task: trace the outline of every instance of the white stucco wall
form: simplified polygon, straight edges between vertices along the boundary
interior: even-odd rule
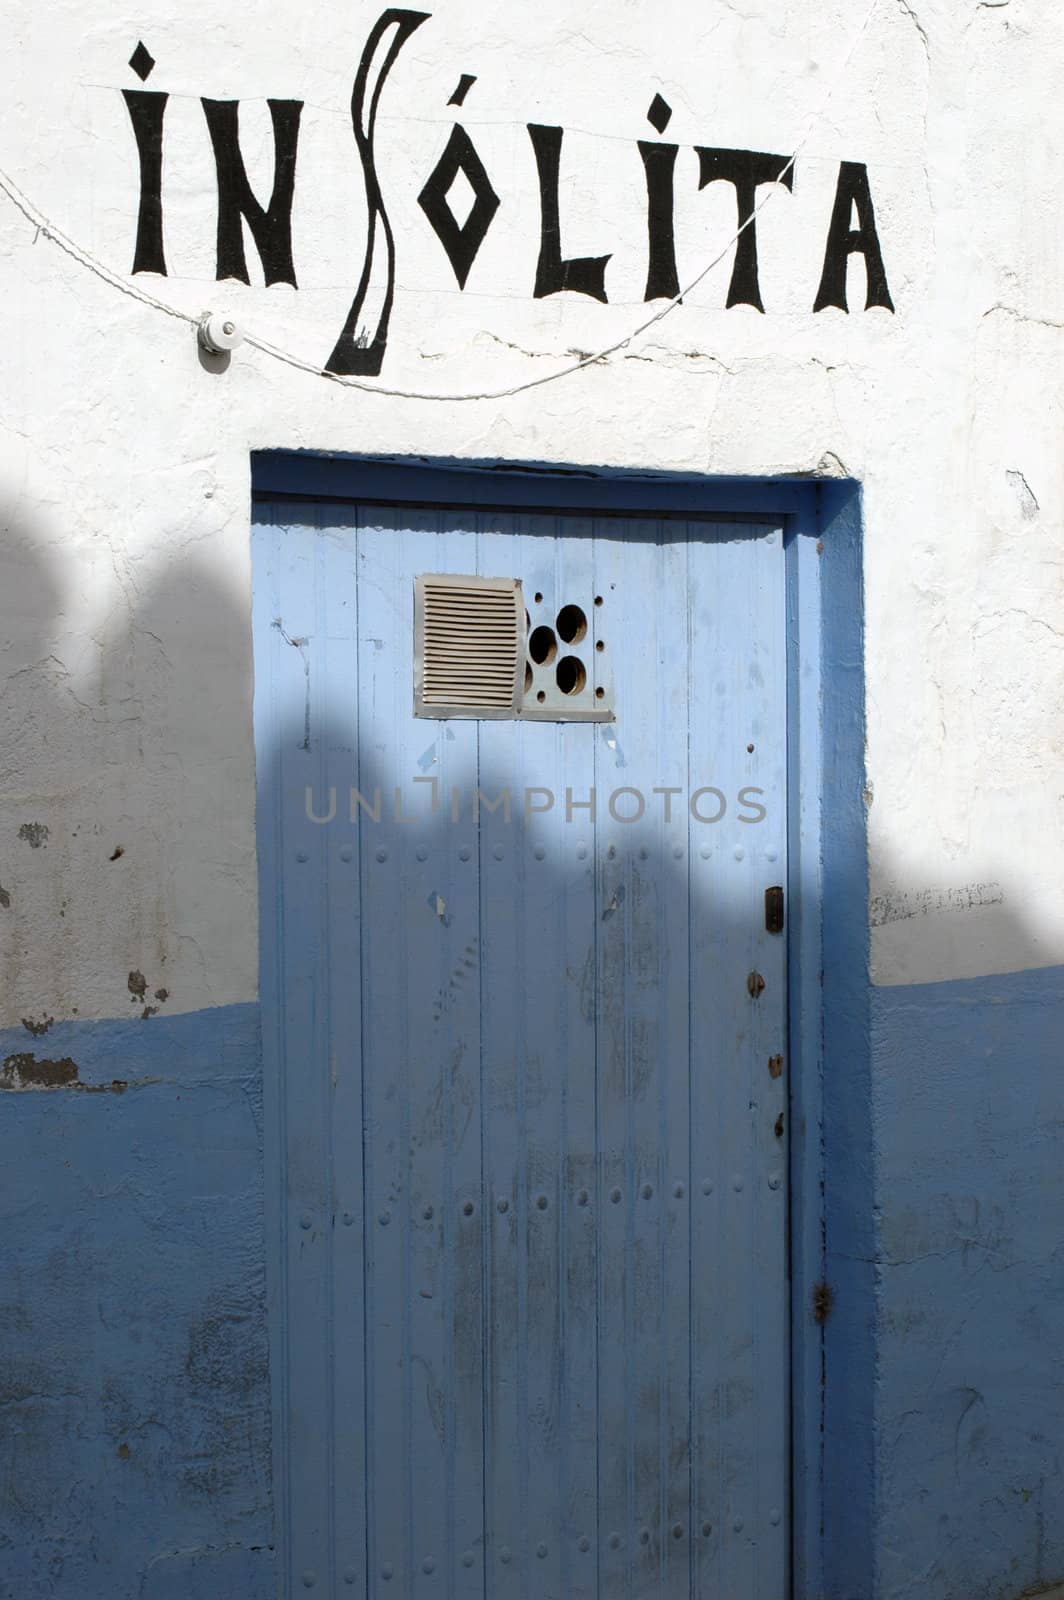
[[[224,373],[204,370],[190,328],[142,305],[74,262],[0,196],[0,505],[3,514],[0,752],[0,1019],[125,1014],[133,968],[170,1012],[254,998],[257,987],[249,591],[249,451],[274,447],[605,464],[726,474],[845,472],[865,485],[868,733],[875,979],[894,985],[1064,962],[1064,883],[1060,433],[1064,296],[1058,216],[1064,192],[1048,134],[1058,109],[1064,17],[1037,0],[880,0],[845,69],[868,5],[754,1],[702,10],[680,0],[566,7],[554,0],[493,5],[441,0],[400,57],[385,91],[378,134],[381,173],[398,239],[399,285],[382,384],[439,391],[503,389],[612,342],[644,320],[645,194],[636,144],[656,90],[674,107],[669,140],[789,153],[830,90],[829,104],[798,159],[793,195],[777,190],[757,220],[765,312],[724,306],[730,258],[656,328],[604,364],[503,401],[432,404],[348,391],[244,347]],[[362,253],[362,187],[350,131],[351,80],[377,8],[236,0],[221,13],[201,2],[32,6],[7,0],[0,166],[58,226],[117,274],[130,272],[138,203],[136,151],[120,89],[141,87],[125,63],[140,38],[158,62],[147,88],[169,91],[163,194],[169,277],[128,280],[187,312],[223,308],[264,339],[324,363],[346,315]],[[298,290],[214,282],[215,177],[199,96],[240,99],[248,176],[265,196],[273,170],[264,96],[305,100],[293,218]],[[463,295],[415,200],[457,117],[472,134],[503,203]],[[850,311],[812,312],[840,159],[867,162],[895,313],[864,310],[864,266],[850,264]],[[526,121],[564,124],[562,223],[566,253],[611,253],[608,307],[573,294],[532,300],[540,211]],[[731,188],[698,191],[695,155],[682,147],[676,168],[679,277],[690,281],[735,230]],[[462,72],[478,76],[461,112],[445,105]]]

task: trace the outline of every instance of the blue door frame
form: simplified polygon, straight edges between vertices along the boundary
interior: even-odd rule
[[[384,504],[525,509],[663,516],[671,514],[780,516],[785,530],[788,634],[789,1036],[792,1360],[792,1585],[795,1598],[847,1600],[872,1592],[873,1322],[869,1010],[860,489],[853,481],[749,480],[611,471],[561,465],[440,462],[267,451],[252,456],[253,496],[379,502]],[[282,1131],[271,1075],[271,1007],[279,1010],[264,982],[267,1248],[280,1238],[277,1195],[268,1175],[280,1170]],[[268,856],[260,864],[260,935],[263,974],[277,938],[276,884]],[[272,1349],[283,1336],[278,1260],[267,1260]]]

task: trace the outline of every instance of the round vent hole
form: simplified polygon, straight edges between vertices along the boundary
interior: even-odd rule
[[[553,630],[545,626],[540,626],[533,631],[528,641],[528,652],[533,662],[538,665],[543,665],[553,661],[557,653],[557,642]]]
[[[583,639],[587,632],[587,617],[579,605],[567,604],[559,611],[556,621],[557,634],[565,644],[575,644]]]
[[[566,695],[579,694],[586,686],[587,676],[585,666],[576,656],[565,656],[558,664],[556,671],[556,680],[559,690]]]

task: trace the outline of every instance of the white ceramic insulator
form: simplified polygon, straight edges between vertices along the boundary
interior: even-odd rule
[[[213,354],[227,353],[242,345],[244,335],[237,323],[230,317],[223,314],[207,312],[203,315],[198,325],[198,337],[201,347],[206,351]]]

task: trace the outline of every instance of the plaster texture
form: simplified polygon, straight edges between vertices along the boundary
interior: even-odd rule
[[[698,190],[694,145],[790,153],[804,134],[792,193],[774,192],[756,220],[764,311],[725,306],[731,254],[667,317],[599,364],[506,399],[438,402],[348,390],[245,345],[227,362],[202,360],[190,326],[136,300],[135,287],[192,316],[220,309],[266,341],[321,365],[337,339],[363,258],[364,212],[349,112],[352,79],[377,9],[237,0],[231,6],[7,1],[0,165],[49,220],[123,281],[117,287],[79,264],[0,195],[0,1013],[4,1056],[76,1062],[79,1079],[0,1095],[9,1155],[0,1186],[10,1289],[1,1593],[191,1599],[272,1593],[262,1185],[249,545],[251,452],[281,449],[764,476],[851,478],[862,484],[872,999],[868,1143],[852,1163],[868,1228],[851,1253],[868,1295],[842,1324],[875,1434],[857,1531],[866,1577],[835,1600],[999,1600],[1061,1577],[1061,1464],[1060,1046],[1064,990],[1064,630],[1061,626],[1064,338],[1058,119],[1064,12],[1032,0],[899,0],[689,5],[443,0],[402,52],[381,99],[377,149],[398,249],[395,310],[379,386],[476,394],[519,386],[625,337],[645,319],[646,198],[637,146],[655,92],[673,106],[678,274],[686,286],[735,232],[731,187]],[[238,99],[248,181],[265,198],[274,170],[267,97],[304,101],[292,217],[297,287],[264,285],[257,250],[244,234],[251,284],[215,281],[216,184],[200,98]],[[463,293],[416,200],[457,119],[470,132],[502,203]],[[848,269],[849,310],[813,311],[840,161],[866,162],[894,310],[865,310],[861,260]],[[527,122],[563,125],[562,236],[569,255],[610,255],[607,305],[573,294],[533,299],[540,210]],[[139,201],[136,150],[121,90],[167,91],[162,215],[169,276],[130,277]],[[157,62],[144,85],[125,64],[140,39]],[[446,104],[463,72],[477,76],[460,110]]]
[[[505,401],[439,404],[349,392],[244,347],[223,372],[205,370],[188,327],[138,303],[80,267],[2,201],[7,318],[0,358],[5,591],[22,597],[5,641],[3,739],[4,1014],[120,1015],[130,968],[166,975],[170,1012],[253,999],[257,973],[248,624],[249,450],[273,446],[667,468],[719,474],[848,473],[864,484],[874,979],[884,984],[1049,966],[1064,958],[1061,882],[1059,544],[1062,277],[1050,198],[1059,185],[1049,144],[1030,135],[1056,107],[1061,16],[1025,0],[999,6],[879,3],[847,63],[867,11],[854,5],[722,9],[695,19],[686,7],[585,8],[578,24],[558,5],[441,6],[407,44],[384,90],[377,142],[398,244],[398,289],[382,384],[443,392],[503,388],[551,371],[630,332],[644,317],[645,195],[636,145],[653,92],[674,105],[679,275],[687,281],[727,243],[736,222],[730,185],[696,191],[695,143],[790,151],[812,121],[792,193],[774,192],[757,220],[764,315],[745,305],[726,310],[727,260],[667,319],[604,364]],[[241,4],[216,12],[105,4],[89,17],[70,0],[48,11],[12,3],[5,89],[10,107],[0,164],[54,222],[121,277],[131,268],[138,204],[136,151],[120,89],[142,87],[125,61],[142,38],[157,62],[146,87],[167,92],[162,222],[170,276],[131,280],[191,314],[218,307],[276,345],[324,363],[345,317],[361,255],[362,206],[348,111],[352,77],[376,11]],[[305,100],[292,227],[298,287],[262,287],[257,251],[246,241],[252,284],[214,283],[215,178],[199,97],[239,98],[249,181],[265,195],[273,170],[265,95]],[[463,294],[415,199],[459,114],[492,174],[503,203]],[[849,311],[812,312],[840,159],[866,161],[895,311],[864,311],[862,262],[850,265]],[[606,307],[575,293],[532,300],[540,211],[526,121],[564,124],[564,249],[611,254]],[[460,113],[446,104],[463,70],[478,75]],[[37,851],[18,836],[27,822],[50,830]]]

